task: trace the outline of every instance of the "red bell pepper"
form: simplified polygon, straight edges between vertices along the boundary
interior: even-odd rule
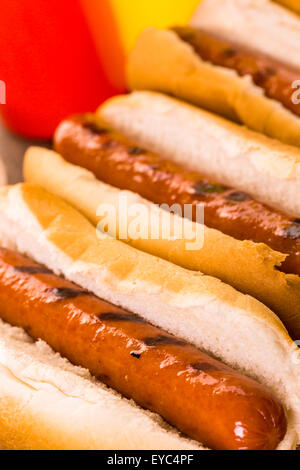
[[[14,131],[28,137],[49,138],[60,120],[69,114],[93,110],[104,100],[116,93],[123,91],[121,86],[114,85],[110,82],[98,56],[78,0],[25,0],[0,0],[0,80],[6,84],[6,104],[0,104],[0,112],[5,122]]]

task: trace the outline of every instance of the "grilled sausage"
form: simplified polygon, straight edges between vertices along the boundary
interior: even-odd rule
[[[190,27],[176,27],[171,29],[184,41],[191,45],[199,56],[204,60],[216,65],[235,70],[241,76],[251,76],[255,84],[264,90],[266,96],[279,102],[287,109],[296,115],[300,117],[300,106],[292,100],[292,96],[295,91],[292,86],[295,81],[299,79],[299,71],[279,62],[256,51],[247,50],[246,48],[235,44],[230,41],[219,38],[215,35]]]
[[[47,269],[14,252],[0,248],[0,317],[11,324],[22,327],[35,339],[42,338],[55,350],[75,364],[89,369],[93,375],[125,396],[133,399],[142,406],[158,413],[184,433],[214,449],[275,449],[285,435],[287,427],[285,411],[278,401],[263,386],[231,369],[183,341],[149,324],[141,317],[116,307],[83,290],[67,280],[57,277]]]
[[[78,116],[62,122],[55,133],[55,149],[69,162],[86,168],[94,173],[96,177],[107,183],[122,189],[130,190],[157,204],[166,204],[170,206],[179,204],[184,214],[184,205],[191,204],[194,209],[201,203],[204,205],[205,223],[208,227],[214,228],[239,240],[251,240],[258,243],[262,242],[279,252],[289,255],[280,268],[283,272],[288,273],[300,274],[300,220],[291,218],[254,200],[247,194],[227,187],[205,178],[198,173],[185,171],[182,167],[163,159],[156,155],[136,146],[117,133],[104,129],[97,128],[90,122],[88,117]],[[193,209],[192,219],[196,219],[196,210]]]

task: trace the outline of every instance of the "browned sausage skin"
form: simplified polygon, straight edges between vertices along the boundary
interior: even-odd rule
[[[171,29],[184,41],[190,44],[198,55],[204,60],[213,64],[234,70],[241,76],[248,75],[252,77],[254,83],[264,90],[266,96],[279,102],[287,109],[296,115],[300,117],[300,106],[292,101],[292,96],[295,91],[291,85],[300,78],[300,71],[292,68],[260,53],[246,48],[224,39],[220,38],[214,34],[205,32],[199,29],[183,26],[185,27],[175,27]]]
[[[204,206],[205,224],[209,227],[214,228],[239,240],[251,240],[257,243],[265,243],[273,249],[282,253],[289,255],[281,267],[282,272],[300,274],[300,220],[291,218],[254,200],[248,195],[242,192],[231,189],[206,178],[199,174],[186,171],[180,166],[172,163],[154,154],[136,146],[118,133],[104,129],[100,129],[90,122],[88,116],[78,116],[62,122],[56,132],[54,142],[55,148],[65,159],[74,164],[86,168],[94,173],[97,178],[118,188],[130,190],[157,204],[167,204],[171,207],[175,203],[180,205],[183,209],[185,204],[191,204],[194,208],[201,202]]]
[[[43,267],[14,252],[0,248],[0,317],[11,324],[22,327],[34,338],[40,338],[73,363],[89,369],[93,375],[125,396],[133,399],[142,406],[156,412],[181,431],[213,449],[247,449],[254,450],[275,449],[286,434],[287,426],[285,411],[275,397],[263,386],[231,369],[188,344],[147,323],[140,316],[130,313],[101,300],[64,279],[58,277]]]

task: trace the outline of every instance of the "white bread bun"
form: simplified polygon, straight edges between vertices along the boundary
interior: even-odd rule
[[[136,92],[129,95],[118,96],[107,101],[98,111],[99,118],[141,145],[177,163],[229,186],[250,193],[253,197],[290,215],[300,218],[300,149],[288,146],[225,120],[210,113],[167,96],[152,92]]]
[[[270,56],[297,69],[300,67],[300,21],[298,16],[279,5],[268,0],[202,0],[197,9],[190,23],[193,26],[202,28],[207,31],[215,32],[237,43],[250,47]],[[299,0],[282,0],[287,1],[299,4]]]
[[[13,327],[0,321],[0,448],[10,450],[102,450],[203,449],[200,444],[182,437],[158,416],[142,409],[92,378],[87,370],[74,366],[54,352],[43,341],[33,342],[23,330]],[[286,438],[286,444],[289,446],[293,438],[291,433]]]
[[[122,234],[122,239],[136,248],[167,260],[188,269],[199,271],[218,278],[244,293],[249,294],[261,301],[279,316],[294,338],[300,338],[300,276],[287,275],[277,269],[286,256],[276,252],[263,244],[257,244],[250,241],[239,241],[216,230],[202,226],[198,227],[188,219],[184,219],[185,231],[182,226],[183,218],[168,213],[152,203],[129,191],[122,191],[97,180],[93,174],[87,170],[67,162],[56,152],[32,146],[26,153],[24,160],[24,177],[27,182],[38,185],[65,200],[86,216],[94,225],[98,225],[103,230],[107,224],[110,235],[119,238],[120,211],[124,212],[120,205],[121,197],[128,201],[128,209],[134,205],[143,206],[152,217],[147,217],[148,228],[146,237],[133,237],[130,232],[130,224],[134,218],[128,213],[126,232],[126,239]],[[108,217],[100,217],[98,208],[107,206],[111,209],[108,214],[113,219],[108,224]],[[179,227],[172,235],[174,239],[167,238],[163,229],[169,225]],[[159,227],[157,238],[151,237],[151,233],[156,233],[153,229],[154,225]],[[194,245],[199,238],[199,248]],[[189,234],[194,234],[192,239]]]
[[[154,324],[186,340],[263,383],[273,391],[287,408],[291,432],[289,436],[289,449],[295,442],[294,427],[297,431],[299,441],[300,419],[300,400],[299,385],[300,351],[291,340],[279,319],[266,307],[255,299],[244,295],[218,280],[201,274],[185,270],[163,260],[144,253],[107,236],[98,237],[95,229],[82,215],[58,198],[35,186],[23,184],[1,190],[0,205],[0,234],[3,245],[24,253],[81,286],[88,289],[100,297],[140,315]]]
[[[241,77],[235,70],[222,67],[203,60],[195,51],[193,47],[184,41],[173,31],[148,28],[141,34],[129,59],[127,73],[129,87],[133,90],[152,90],[170,94],[221,115],[238,123],[244,124],[251,129],[288,144],[300,147],[300,118],[277,101],[267,97],[263,89],[256,85],[250,76]],[[217,15],[223,10],[223,6],[219,6]]]
[[[299,0],[273,0],[275,1],[288,8],[289,8],[297,13],[300,13],[300,4]]]

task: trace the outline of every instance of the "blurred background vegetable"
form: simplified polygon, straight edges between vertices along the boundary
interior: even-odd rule
[[[0,113],[6,125],[15,133],[28,137],[47,139],[51,137],[55,128],[61,119],[70,114],[79,112],[92,111],[103,101],[114,94],[125,92],[125,62],[128,54],[140,32],[147,26],[163,27],[186,23],[200,0],[25,0],[0,0],[0,79],[6,83],[6,104],[0,105]]]
[[[140,34],[146,27],[153,26],[162,28],[178,24],[183,24],[187,23],[200,0],[80,0],[88,22],[101,60],[109,77],[113,84],[119,88],[125,88],[125,81],[124,68],[127,55],[133,47],[136,40]]]
[[[59,121],[67,114],[95,109],[100,102],[118,91],[109,82],[99,60],[83,14],[80,7],[78,0],[25,0],[0,0],[0,79],[6,83],[6,104],[0,106],[0,111],[7,126],[15,132],[30,137],[49,138]]]

